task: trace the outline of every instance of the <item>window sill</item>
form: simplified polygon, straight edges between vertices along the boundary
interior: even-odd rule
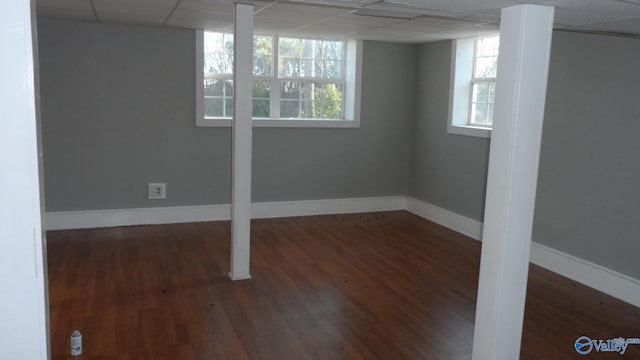
[[[359,128],[360,126],[359,122],[355,120],[308,120],[286,119],[253,119],[253,127],[278,128]],[[232,119],[214,118],[206,118],[197,120],[197,127],[232,127]]]
[[[468,126],[458,126],[449,124],[446,131],[450,134],[462,135],[467,136],[477,137],[484,138],[491,138],[491,129],[478,127]]]

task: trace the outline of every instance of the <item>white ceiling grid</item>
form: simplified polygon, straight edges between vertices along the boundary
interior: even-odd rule
[[[289,35],[326,37],[415,43],[474,36],[498,31],[500,8],[531,2],[518,0],[275,0],[271,1],[250,1],[256,6],[255,19],[255,32]],[[90,21],[131,23],[182,27],[213,30],[230,30],[233,22],[233,1],[223,0],[37,0],[37,10],[40,15]],[[555,27],[559,29],[640,37],[640,0],[532,0],[535,4],[556,6]]]

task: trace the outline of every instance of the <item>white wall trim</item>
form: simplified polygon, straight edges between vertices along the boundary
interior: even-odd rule
[[[530,262],[583,284],[638,307],[640,307],[640,280],[625,275],[599,265],[546,246],[532,242]]]
[[[214,205],[169,207],[122,209],[95,210],[77,211],[47,212],[45,216],[45,224],[47,230],[85,229],[90,228],[124,226],[161,224],[208,221],[230,220],[230,204]]]
[[[407,197],[407,211],[451,229],[463,234],[476,240],[480,240],[482,235],[483,225],[481,222],[471,219],[450,211],[411,197]]]
[[[45,216],[46,230],[84,229],[89,228],[143,225],[230,220],[230,204],[225,204],[212,205],[167,207],[126,209],[47,212]],[[252,203],[252,215],[253,219],[333,214],[401,210],[406,210],[406,196],[391,196],[387,197],[352,198],[336,199]]]
[[[391,196],[389,197],[351,198],[341,199],[314,200],[298,201],[276,202],[268,202],[254,203],[252,209],[252,218],[256,219],[300,216],[357,213],[384,211],[402,210],[406,209],[406,196]]]
[[[640,280],[628,276],[549,247],[533,242],[531,248],[530,262],[556,273],[638,307],[640,307]],[[407,211],[461,233],[477,240],[481,240],[482,228],[483,224],[477,221],[414,198],[408,196],[407,203]]]

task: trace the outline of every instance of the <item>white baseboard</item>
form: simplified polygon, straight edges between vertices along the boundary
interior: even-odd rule
[[[391,196],[389,197],[351,198],[341,199],[310,200],[300,201],[268,202],[254,203],[252,207],[252,218],[256,219],[300,216],[357,213],[402,210],[406,209],[406,196]]]
[[[481,240],[483,224],[480,222],[466,217],[423,201],[408,196],[407,201],[407,211],[426,219],[461,233],[476,240]]]
[[[640,308],[640,280],[627,276],[604,267],[562,252],[534,242],[531,247],[530,261],[539,266],[583,284]],[[414,198],[410,197],[407,200],[407,210],[428,220],[432,221],[477,240],[482,240],[482,223]]]
[[[45,226],[47,230],[83,229],[90,228],[123,226],[195,222],[230,220],[230,204],[215,205],[170,207],[103,210],[49,212],[45,213]],[[252,208],[252,219],[333,214],[402,210],[406,209],[406,196],[401,196],[383,197],[295,201],[253,203]]]
[[[619,299],[640,308],[640,280],[625,275],[604,267],[534,242],[531,248],[530,261],[535,264],[542,267]]]

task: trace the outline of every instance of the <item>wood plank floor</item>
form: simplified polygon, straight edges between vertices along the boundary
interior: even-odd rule
[[[69,336],[75,328],[83,332],[84,355],[78,359],[366,359],[471,359],[472,341],[480,252],[480,243],[401,210],[397,212],[259,220],[252,221],[252,280],[232,282],[228,279],[230,222],[219,222],[48,232],[48,245],[51,335],[53,360],[69,359]],[[532,265],[530,271],[521,359],[621,359],[619,354],[578,355],[572,347],[576,338],[584,334],[593,338],[640,337],[640,309]],[[623,359],[640,359],[640,345],[630,345]]]

